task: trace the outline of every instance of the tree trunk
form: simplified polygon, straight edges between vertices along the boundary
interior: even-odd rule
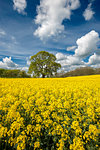
[[[42,78],[45,78],[45,76],[46,75],[42,74]]]

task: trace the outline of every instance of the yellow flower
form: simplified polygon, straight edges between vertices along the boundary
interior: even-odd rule
[[[32,78],[28,79],[22,78],[24,79],[6,79],[0,78],[0,139],[1,143],[6,145],[9,144],[12,148],[16,148],[17,150],[32,149],[40,149],[45,144],[45,140],[49,141],[50,137],[54,141],[48,146],[54,147],[52,146],[57,145],[57,148],[60,150],[66,149],[66,144],[70,145],[70,149],[75,150],[84,150],[84,144],[87,148],[89,145],[89,141],[93,140],[96,146],[98,143],[98,138],[100,130],[99,120],[100,110],[100,75],[95,75],[93,76],[88,76],[61,78],[34,79]],[[38,142],[42,140],[42,143]],[[70,140],[72,143],[70,144]]]
[[[34,150],[35,150],[35,149],[40,147],[40,142],[38,141],[37,140],[34,144]]]

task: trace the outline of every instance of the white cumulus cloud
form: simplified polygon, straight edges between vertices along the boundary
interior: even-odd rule
[[[100,49],[98,49],[97,45],[100,40],[99,35],[96,31],[92,30],[92,31],[83,36],[76,41],[77,45],[77,49],[75,49],[75,54],[73,55],[67,55],[62,53],[58,53],[56,54],[57,62],[60,63],[63,69],[63,70],[68,71],[72,70],[79,67],[92,66],[90,67],[96,66],[97,68],[98,64],[100,67],[100,56],[99,51]],[[86,59],[87,57],[87,56],[90,56],[87,63],[83,60]]]
[[[92,31],[83,36],[76,41],[77,45],[78,45],[78,47],[75,51],[75,56],[81,57],[85,57],[90,55],[94,52],[97,51],[98,47],[97,49],[97,44],[100,40],[99,35],[96,31],[92,30]]]
[[[66,50],[68,51],[71,51],[75,49],[77,46],[70,46],[69,48],[68,46]]]
[[[9,57],[5,57],[5,59],[4,57],[2,61],[0,61],[0,68],[10,69],[14,69],[18,68],[18,65],[11,60],[11,57],[7,58]]]
[[[63,60],[67,58],[67,56],[62,53],[57,53],[56,56],[57,60],[59,61]]]
[[[57,60],[57,62],[61,64],[62,67],[60,71],[64,71],[67,72],[75,69],[80,67],[84,67],[85,65],[84,61],[80,58],[72,55],[65,55],[66,58],[65,58],[61,60]]]
[[[92,56],[91,55],[87,64],[94,65],[100,64],[100,55],[97,55],[95,52]]]
[[[41,40],[42,40],[55,35],[60,32],[64,30],[64,25],[62,25],[63,20],[66,19],[70,19],[72,13],[72,9],[73,10],[77,9],[80,5],[80,1],[78,0],[40,0],[40,4],[37,8],[37,13],[38,13],[35,20],[35,23],[39,25],[38,29],[34,32],[34,35],[38,36]]]
[[[66,58],[68,59],[64,62],[66,62],[65,65],[81,65],[85,63],[81,60],[81,58],[71,55],[70,55]]]
[[[84,17],[86,21],[91,20],[89,19],[93,19],[92,18],[95,13],[92,9],[92,7],[91,9],[92,3],[88,4],[88,6],[85,10],[83,14]]]
[[[13,6],[14,10],[15,10],[19,11],[17,12],[21,14],[26,14],[25,9],[27,7],[27,3],[26,0],[13,0],[14,5]]]
[[[67,66],[76,65],[80,65],[84,64],[84,63],[81,58],[77,57],[73,55],[65,55],[62,53],[58,53],[56,54],[57,62],[58,62],[62,65],[60,66]]]

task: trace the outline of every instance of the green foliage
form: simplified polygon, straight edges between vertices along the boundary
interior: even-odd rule
[[[0,77],[4,77],[5,71],[5,69],[1,68],[0,68]]]
[[[91,75],[93,75],[100,74],[100,68],[96,68],[86,67],[80,67],[82,68],[78,68],[72,71],[70,71],[66,73],[63,72],[56,75],[56,77],[64,77],[77,76]]]
[[[17,70],[12,70],[4,69],[0,68],[0,77],[3,78],[30,78],[30,75],[26,74],[26,72],[24,71],[19,70],[15,69]]]
[[[53,74],[56,74],[57,70],[62,67],[61,66],[60,64],[55,62],[56,61],[56,57],[52,54],[49,53],[45,51],[41,51],[37,53],[37,54],[33,56],[32,55],[30,59],[31,63],[29,69],[29,71],[27,72],[35,74],[34,75],[34,77],[38,77],[42,76],[42,78],[49,77],[53,76]]]

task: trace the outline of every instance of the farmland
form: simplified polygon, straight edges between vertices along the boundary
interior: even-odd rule
[[[95,75],[93,76],[76,77],[62,78],[51,78],[41,79],[37,78],[21,79],[7,79],[1,78],[0,81],[0,149],[2,150],[6,149],[9,150],[39,150],[64,150],[68,149],[73,150],[98,150],[100,126],[99,124],[100,108],[100,75]]]

